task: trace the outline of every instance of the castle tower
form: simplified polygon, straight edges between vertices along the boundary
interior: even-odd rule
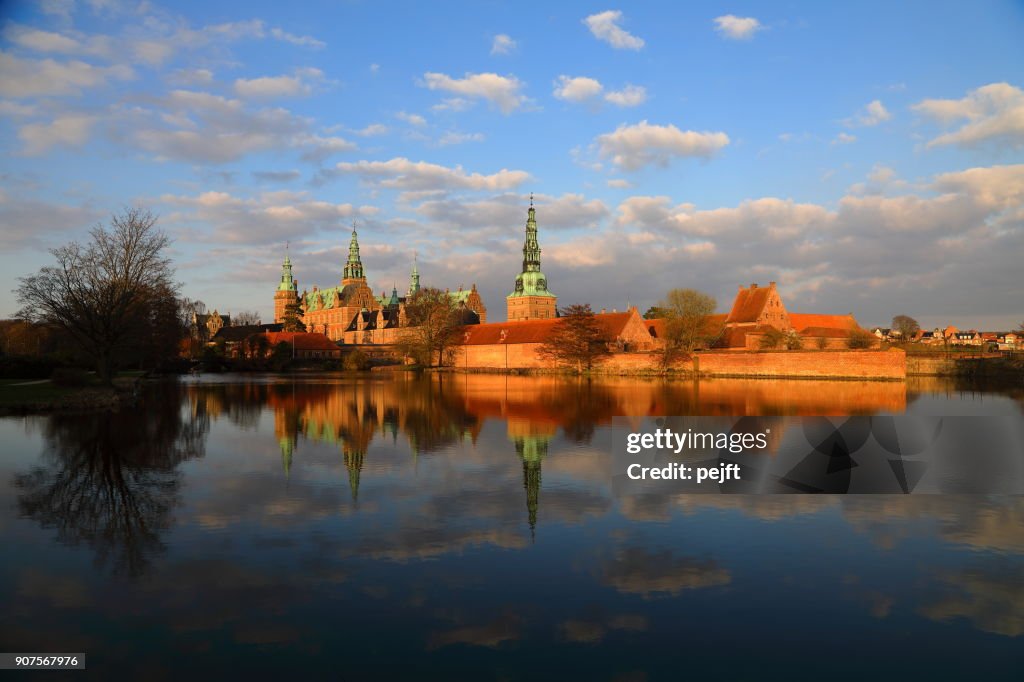
[[[516,278],[513,292],[506,297],[507,305],[507,317],[509,321],[522,320],[547,319],[556,317],[557,296],[548,290],[546,278],[540,268],[541,249],[538,242],[535,212],[531,195],[523,252],[523,260],[522,271]]]
[[[353,283],[365,282],[365,277],[360,257],[357,233],[353,222],[353,227],[350,242],[348,259],[343,270],[343,277],[341,283],[343,287]]]
[[[274,322],[279,323],[283,321],[285,314],[285,310],[288,305],[298,301],[297,286],[297,281],[293,278],[292,267],[289,254],[286,249],[286,255],[282,267],[281,279],[277,289],[274,295]]]
[[[418,270],[417,256],[414,253],[414,261],[410,277],[410,283],[406,294],[406,298],[410,298],[420,290],[420,276]]]

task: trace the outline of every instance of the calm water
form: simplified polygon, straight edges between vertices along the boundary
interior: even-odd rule
[[[64,674],[73,679],[263,678],[304,671],[297,679],[590,680],[765,679],[1021,679],[1024,662],[1024,498],[978,496],[819,496],[661,495],[615,496],[605,472],[612,419],[616,415],[1022,414],[1024,395],[923,380],[900,383],[723,380],[670,384],[629,380],[585,382],[542,378],[471,376],[334,379],[220,376],[150,387],[139,406],[109,416],[67,415],[0,419],[0,535],[3,651],[85,651],[90,670]]]

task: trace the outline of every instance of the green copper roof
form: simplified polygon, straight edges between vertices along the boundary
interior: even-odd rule
[[[292,264],[289,256],[286,252],[286,257],[283,263],[282,268],[281,280],[278,287],[278,291],[294,291],[296,289],[292,272]]]
[[[350,241],[348,260],[343,270],[343,279],[360,279],[364,277],[364,272],[360,257],[357,234],[354,224]]]
[[[548,290],[547,279],[541,270],[541,249],[539,245],[535,209],[532,204],[532,194],[531,197],[531,204],[528,211],[528,219],[526,223],[522,271],[516,278],[513,292],[508,297],[516,297],[537,296],[554,298],[555,294]]]

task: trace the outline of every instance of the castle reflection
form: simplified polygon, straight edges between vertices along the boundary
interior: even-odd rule
[[[352,379],[261,383],[191,385],[189,402],[194,420],[226,416],[241,429],[254,429],[262,409],[271,412],[284,475],[288,477],[302,441],[335,445],[341,452],[353,503],[358,503],[360,483],[371,444],[377,439],[394,444],[402,438],[413,458],[467,441],[475,445],[487,420],[503,423],[513,451],[522,463],[527,512],[531,533],[535,533],[543,467],[550,443],[560,432],[569,443],[588,445],[596,430],[619,416],[678,415],[712,416],[849,415],[903,412],[906,406],[906,387],[899,382],[710,380],[669,382],[623,378],[581,379],[537,376],[413,374]]]

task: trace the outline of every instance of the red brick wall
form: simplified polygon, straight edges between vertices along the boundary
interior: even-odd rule
[[[697,355],[697,368],[702,375],[715,376],[811,377],[894,379],[904,379],[906,375],[906,356],[903,351],[892,349],[885,351],[876,350],[744,352],[731,351],[702,353]]]

